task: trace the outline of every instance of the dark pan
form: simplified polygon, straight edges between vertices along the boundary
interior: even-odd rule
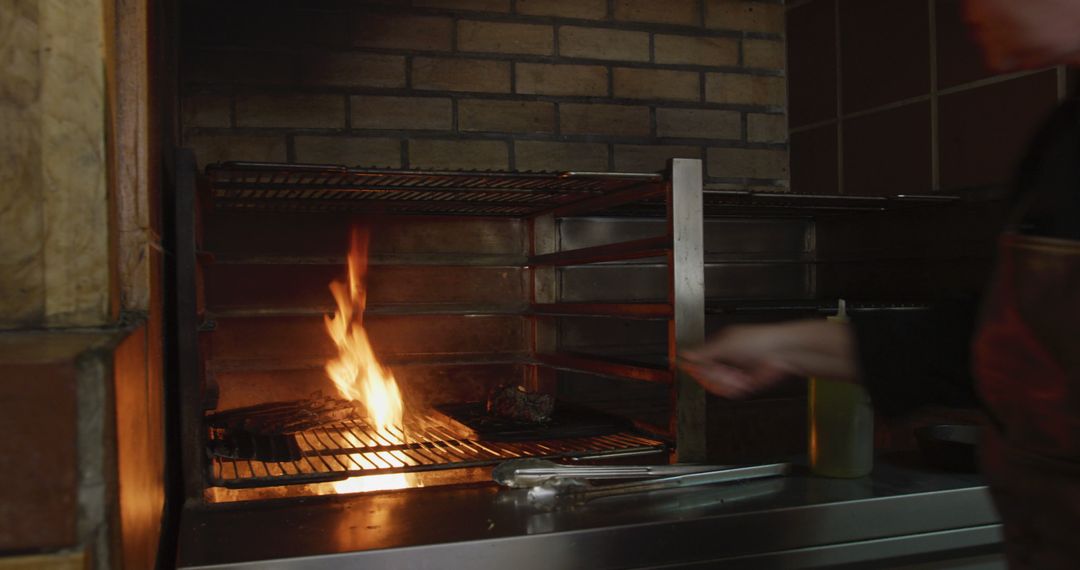
[[[978,468],[977,449],[981,436],[982,428],[974,425],[930,425],[917,428],[914,433],[921,451],[927,462],[933,466],[943,469],[960,472],[976,472]]]

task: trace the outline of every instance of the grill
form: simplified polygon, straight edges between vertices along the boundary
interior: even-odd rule
[[[334,481],[362,475],[376,475],[486,466],[510,459],[525,457],[537,457],[550,459],[664,451],[663,442],[631,433],[513,442],[479,441],[464,434],[442,420],[430,417],[411,420],[404,431],[392,427],[388,433],[380,433],[360,419],[350,419],[296,433],[294,437],[303,457],[293,461],[266,461],[214,457],[211,467],[213,484],[233,488],[246,488],[273,485]],[[212,439],[225,436],[222,430],[213,430]]]
[[[661,175],[645,173],[413,171],[356,169],[333,165],[303,165],[249,162],[231,162],[207,166],[206,171],[216,209],[311,212],[354,212],[399,214],[527,217],[545,213],[571,214],[557,211],[562,207],[609,216],[640,217],[664,217],[666,204],[660,190]],[[706,188],[703,193],[703,216],[710,218],[733,216],[802,216],[859,211],[879,211],[959,200],[954,196],[905,195],[890,197],[868,197],[760,192]]]
[[[396,364],[419,394],[434,395],[429,408],[413,408],[404,430],[383,436],[359,419],[337,419],[289,434],[286,454],[207,453],[204,445],[185,446],[189,498],[202,497],[203,486],[244,490],[337,481],[359,476],[407,473],[451,479],[455,473],[520,457],[585,458],[676,450],[681,461],[705,461],[711,436],[704,428],[711,413],[703,392],[675,366],[679,349],[702,341],[706,315],[758,310],[741,298],[730,306],[705,302],[705,220],[724,217],[791,217],[797,226],[799,263],[806,262],[806,218],[857,211],[871,211],[956,200],[950,196],[873,198],[734,191],[703,186],[701,161],[675,158],[664,174],[564,172],[455,172],[358,169],[341,166],[236,162],[207,165],[201,193],[197,191],[190,157],[178,184],[178,242],[184,246],[184,341],[197,366],[186,370],[184,401],[187,442],[224,441],[229,435],[205,422],[205,412],[261,404],[260,397],[294,401],[324,387],[325,377],[312,362],[323,362],[327,354],[313,338],[323,336],[327,243],[336,248],[357,213],[374,215],[385,231],[386,281],[372,289],[371,323],[385,336],[384,360]],[[587,404],[626,421],[603,431],[557,437],[548,431],[529,441],[493,441],[434,414],[435,405],[482,401],[484,390],[505,383]],[[249,291],[239,313],[230,292]],[[465,279],[462,266],[491,277]],[[495,279],[496,291],[487,295],[483,279]],[[229,265],[251,266],[248,273]]]
[[[216,208],[316,212],[381,212],[399,214],[432,214],[498,216],[524,216],[542,212],[566,204],[655,183],[663,180],[660,175],[633,173],[614,174],[566,173],[458,172],[366,170],[326,165],[298,165],[234,162],[209,166],[206,170]]]

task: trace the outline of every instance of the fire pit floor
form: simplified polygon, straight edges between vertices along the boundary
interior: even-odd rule
[[[663,450],[665,443],[629,432],[595,436],[512,442],[479,441],[474,434],[465,433],[431,416],[409,419],[404,430],[393,428],[385,432],[378,432],[362,420],[350,418],[292,434],[299,449],[300,458],[289,461],[266,461],[211,456],[211,480],[214,485],[237,488],[336,481],[358,476],[401,473],[492,465],[508,459],[527,457],[550,458],[587,457]],[[224,429],[211,429],[211,443],[227,437]]]

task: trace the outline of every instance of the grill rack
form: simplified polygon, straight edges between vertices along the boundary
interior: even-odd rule
[[[522,217],[581,200],[596,197],[646,184],[662,182],[660,174],[567,172],[561,173],[437,171],[417,171],[357,169],[331,165],[303,165],[245,162],[210,164],[206,169],[215,208],[226,209],[319,212],[327,211],[496,216]]]
[[[533,457],[551,459],[631,453],[663,452],[666,447],[662,441],[627,432],[605,435],[516,442],[479,441],[459,432],[449,425],[435,418],[421,418],[411,421],[404,432],[395,428],[390,433],[396,441],[391,441],[362,420],[348,419],[297,433],[295,437],[303,456],[296,461],[267,461],[213,457],[210,466],[211,484],[231,488],[248,488],[276,485],[314,483],[343,480],[352,477],[488,466],[510,459]],[[222,436],[222,430],[211,430],[212,438]]]
[[[664,181],[663,175],[652,173],[446,171],[360,169],[341,166],[251,162],[225,162],[205,167],[214,207],[222,209],[262,211],[372,213],[434,215],[528,217],[587,200],[656,185]],[[889,197],[818,195],[714,189],[706,188],[703,193],[703,215],[708,218],[761,215],[790,216],[876,211],[955,202],[961,198],[947,195],[901,195]],[[641,199],[593,210],[600,215],[633,217],[664,217],[665,198],[654,193],[642,193]]]

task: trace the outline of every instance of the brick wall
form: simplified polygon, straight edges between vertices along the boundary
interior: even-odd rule
[[[996,76],[984,68],[980,52],[963,22],[961,0],[914,0],[889,2],[860,0],[788,0],[787,43],[789,63],[792,191],[803,193],[887,195],[988,189],[1008,184],[1030,137],[1066,92],[1067,73],[1057,68]]]
[[[778,0],[435,0],[361,2],[185,2],[181,81],[183,139],[195,150],[201,164],[224,160],[263,160],[429,169],[648,171],[661,169],[668,157],[704,158],[710,183],[740,187],[786,187],[788,175],[782,3]]]

